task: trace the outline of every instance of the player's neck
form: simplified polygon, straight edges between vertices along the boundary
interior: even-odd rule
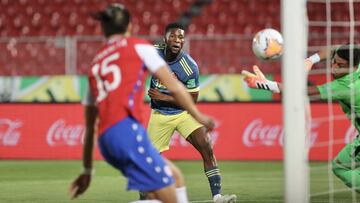
[[[112,36],[108,37],[107,42],[110,43],[111,43],[118,40],[126,37],[126,35],[122,34],[113,34],[115,35],[110,35]]]
[[[165,58],[166,62],[172,62],[176,60],[179,56],[181,53],[181,51],[177,53],[172,53],[170,50],[166,49],[165,52]]]

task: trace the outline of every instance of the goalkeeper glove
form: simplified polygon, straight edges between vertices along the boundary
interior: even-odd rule
[[[264,75],[261,71],[257,66],[253,66],[253,69],[254,73],[249,72],[245,70],[242,71],[242,75],[244,75],[244,80],[250,88],[260,89],[269,90],[275,93],[280,93],[280,90],[278,85],[277,82],[273,81],[267,80]]]

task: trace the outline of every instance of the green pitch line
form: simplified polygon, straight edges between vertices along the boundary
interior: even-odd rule
[[[68,191],[68,187],[70,183],[81,170],[81,165],[80,161],[2,161],[0,163],[0,202],[27,203],[34,202],[49,203],[63,203],[70,202],[74,203],[83,202],[89,203],[102,202],[129,202],[137,199],[138,196],[136,192],[125,192],[126,180],[115,170],[103,162],[96,162],[96,172],[89,190],[77,200],[69,200]],[[219,162],[223,181],[223,193],[232,193],[237,195],[240,202],[262,203],[269,202],[283,202],[283,166],[281,162]],[[206,202],[211,202],[211,197],[206,177],[203,172],[202,163],[197,161],[182,161],[180,162],[175,162],[181,169],[184,174],[190,201],[195,203]],[[316,203],[325,202],[329,202],[329,189],[327,163],[322,162],[318,163],[311,163],[311,202]],[[352,197],[351,191],[344,186],[336,177],[333,177],[334,181],[334,202],[352,202]],[[360,202],[360,196],[356,195],[356,196]]]

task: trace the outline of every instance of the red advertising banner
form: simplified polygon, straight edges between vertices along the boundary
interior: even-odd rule
[[[84,132],[83,107],[79,104],[0,104],[0,159],[81,159]],[[282,108],[280,103],[204,103],[198,105],[200,109],[215,118],[217,127],[211,134],[217,159],[222,160],[283,160],[282,147],[285,140],[282,123]],[[311,103],[312,113],[311,134],[308,138],[310,149],[309,156],[311,160],[327,160],[333,158],[340,149],[354,137],[357,133],[341,110],[340,106],[336,104],[330,108],[324,103]],[[164,154],[170,159],[201,160],[198,152],[185,140],[176,133],[173,137],[170,150]],[[150,111],[146,104],[143,118],[148,118]],[[97,148],[94,155],[97,160],[102,158]],[[328,122],[330,117],[332,121]]]
[[[2,104],[0,107],[0,159],[82,159],[82,147],[84,131],[83,107],[79,104]],[[97,149],[95,155],[98,160],[101,157]]]

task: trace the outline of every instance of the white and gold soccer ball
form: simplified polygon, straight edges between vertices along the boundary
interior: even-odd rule
[[[281,34],[281,33],[276,30],[271,28],[261,30],[254,36],[252,46],[253,53],[260,59],[265,60],[273,60],[277,59],[282,55],[283,51],[283,38]]]

